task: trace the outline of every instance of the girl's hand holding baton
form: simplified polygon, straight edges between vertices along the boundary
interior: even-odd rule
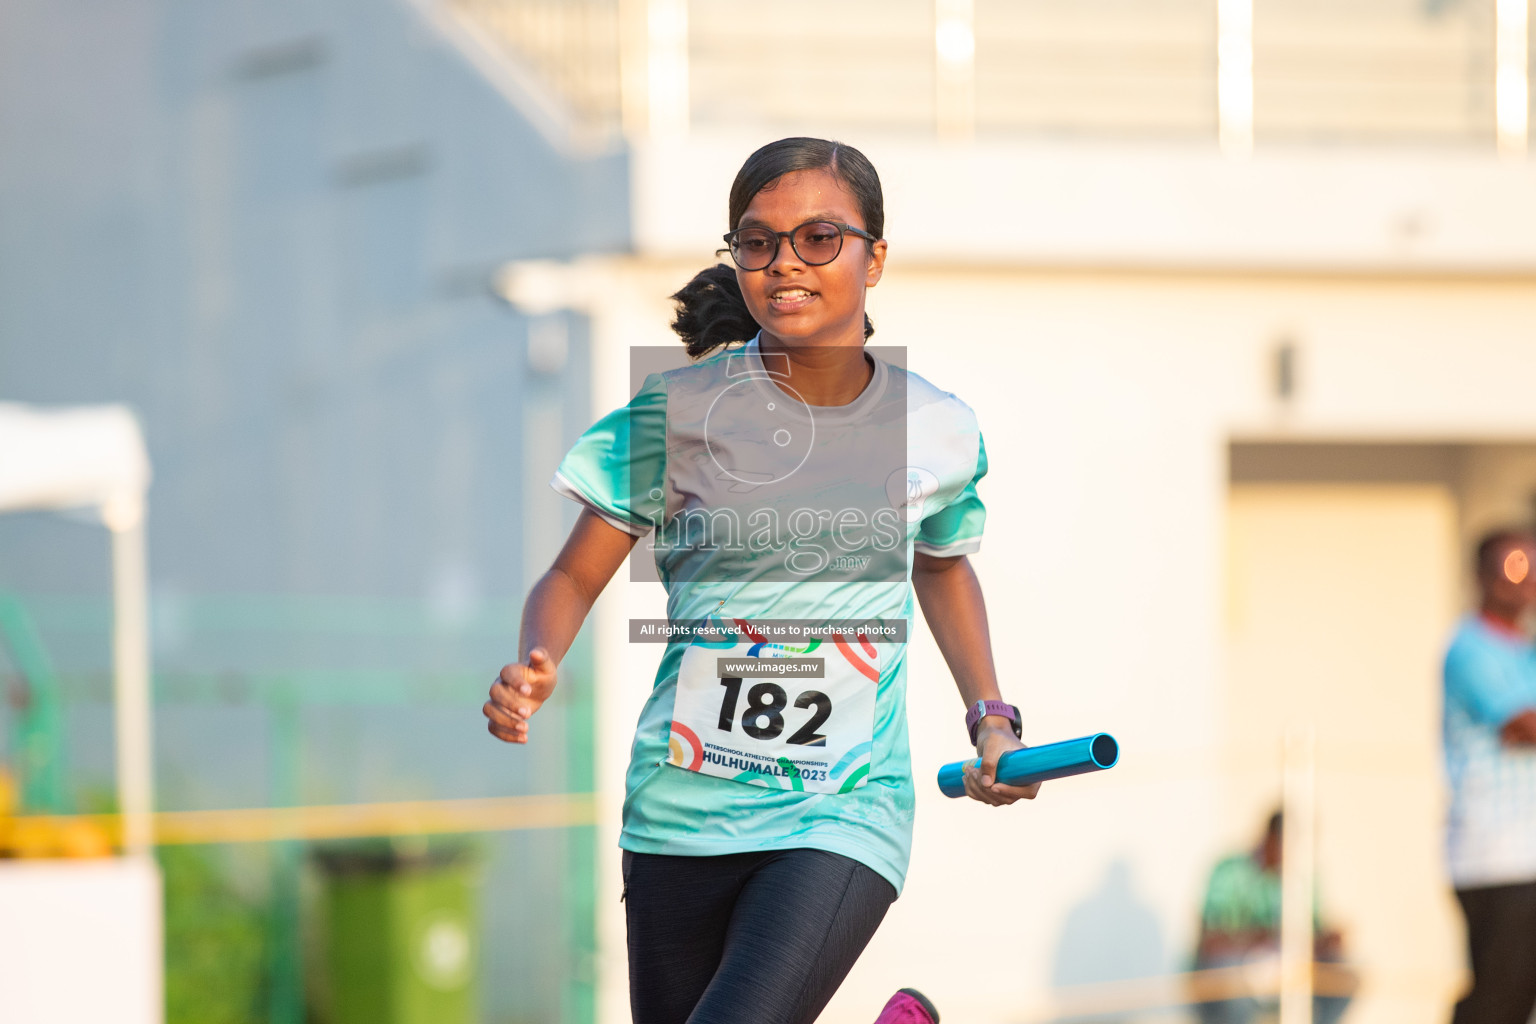
[[[993,778],[1003,780],[1011,787],[1032,788],[1045,781],[1105,770],[1116,766],[1119,758],[1119,744],[1111,734],[1097,733],[1075,739],[1030,747],[1018,745],[1012,751],[1004,751],[991,766],[980,767],[981,759],[951,762],[940,767],[937,780],[940,790],[948,797],[974,796],[971,775],[979,777],[990,771]]]
[[[968,762],[964,770],[965,794],[972,799],[995,806],[1006,806],[1020,799],[1034,799],[1040,790],[1041,782],[1025,786],[1011,786],[997,781],[997,762],[1003,754],[1025,747],[1004,719],[989,716],[981,720],[977,734],[977,763]]]

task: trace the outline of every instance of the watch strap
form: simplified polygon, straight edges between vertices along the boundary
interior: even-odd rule
[[[980,720],[990,714],[1010,719],[1016,737],[1022,739],[1022,728],[1021,715],[1015,706],[1002,701],[986,700],[978,700],[968,710],[965,721],[972,745],[975,744]]]

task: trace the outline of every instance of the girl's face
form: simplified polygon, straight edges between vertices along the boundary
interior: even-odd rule
[[[767,335],[789,346],[862,345],[866,289],[875,285],[881,277],[886,251],[885,240],[870,243],[855,235],[845,234],[840,254],[831,263],[810,267],[799,258],[787,238],[780,238],[778,251],[772,263],[762,271],[735,270],[748,309]],[[855,199],[829,170],[820,169],[786,173],[770,187],[757,193],[734,228],[758,227],[787,232],[809,221],[828,220],[866,228]]]

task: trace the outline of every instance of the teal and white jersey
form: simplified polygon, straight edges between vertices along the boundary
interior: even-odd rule
[[[952,557],[978,550],[986,514],[975,488],[988,466],[975,415],[961,400],[866,349],[875,366],[867,388],[849,405],[806,406],[764,360],[755,338],[678,369],[650,375],[628,405],[609,414],[582,435],[562,462],[551,485],[620,529],[643,538],[667,592],[670,623],[741,622],[748,635],[725,643],[685,636],[668,642],[636,731],[627,778],[620,847],[637,852],[700,856],[789,848],[818,848],[851,857],[875,869],[900,892],[909,858],[915,802],[905,714],[905,640],[870,643],[866,636],[774,643],[752,632],[751,623],[867,621],[910,623],[916,610],[908,572],[913,551]]]

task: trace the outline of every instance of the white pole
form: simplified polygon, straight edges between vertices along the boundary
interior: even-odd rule
[[[648,54],[647,59],[647,122],[651,138],[672,139],[686,137],[690,128],[691,103],[689,57],[690,41],[688,0],[649,0],[647,11]]]
[[[1496,0],[1496,37],[1495,92],[1497,139],[1498,149],[1502,156],[1517,159],[1525,157],[1528,145],[1530,84],[1529,65],[1529,0]]]
[[[618,0],[620,96],[621,121],[624,137],[633,142],[642,141],[649,133],[648,86],[650,48],[649,27],[649,0]]]
[[[1217,91],[1219,144],[1222,152],[1231,157],[1242,158],[1250,155],[1253,147],[1254,115],[1253,0],[1217,0]]]
[[[142,495],[116,497],[103,507],[103,519],[112,536],[114,632],[113,639],[116,753],[119,809],[123,825],[122,842],[126,855],[147,858],[153,847],[153,820],[152,714],[148,622],[148,580]]]
[[[975,134],[975,34],[973,0],[935,0],[935,33],[936,129],[941,140],[969,142]]]
[[[1311,725],[1291,727],[1287,732],[1284,751],[1283,832],[1280,959],[1281,965],[1280,1024],[1312,1024],[1315,866],[1315,732]]]

